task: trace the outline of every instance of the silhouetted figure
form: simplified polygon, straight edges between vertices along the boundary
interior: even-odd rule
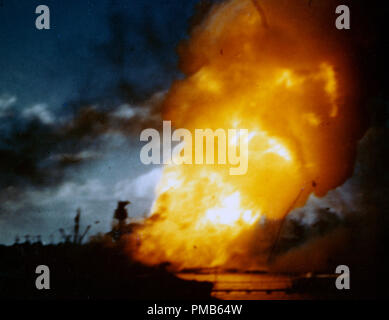
[[[114,213],[114,218],[118,220],[119,221],[123,221],[128,218],[128,213],[126,209],[126,206],[132,202],[129,201],[120,201],[118,202],[118,206],[116,209]]]
[[[119,201],[116,209],[114,213],[114,219],[118,222],[116,226],[115,224],[112,231],[113,235],[113,238],[116,240],[120,239],[121,235],[125,233],[126,225],[127,225],[126,220],[128,217],[128,213],[126,207],[126,206],[132,202],[129,201]]]

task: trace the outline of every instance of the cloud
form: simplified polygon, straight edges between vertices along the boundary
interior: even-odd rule
[[[75,214],[77,208],[82,208],[82,220],[84,224],[93,224],[97,219],[102,223],[98,226],[94,226],[92,231],[108,231],[110,225],[111,217],[116,201],[103,180],[96,178],[91,178],[84,181],[67,181],[59,184],[58,186],[50,188],[22,187],[10,187],[6,189],[1,193],[0,197],[2,213],[0,216],[0,225],[7,226],[6,231],[0,234],[0,242],[5,243],[12,243],[12,241],[17,234],[22,235],[26,233],[43,235],[43,239],[47,241],[49,233],[56,233],[59,228],[68,229],[72,227]]]
[[[66,182],[61,185],[54,197],[58,199],[65,200],[72,199],[73,201],[82,200],[94,201],[97,199],[101,200],[104,199],[112,199],[112,197],[106,188],[106,186],[98,179],[94,178],[81,183],[70,182]]]
[[[11,106],[16,103],[17,99],[16,96],[13,96],[4,94],[0,96],[0,118],[8,116],[11,112]]]
[[[48,159],[65,166],[73,164],[83,163],[81,162],[89,161],[100,158],[102,155],[101,153],[91,150],[84,150],[74,153],[60,153],[51,155]]]
[[[380,241],[384,243],[388,233],[388,227],[384,217],[389,206],[388,192],[389,176],[387,169],[387,164],[389,160],[389,148],[387,143],[389,136],[388,128],[378,127],[371,127],[359,143],[357,160],[352,177],[340,186],[321,198],[311,195],[304,207],[293,210],[286,220],[279,244],[281,250],[272,268],[276,271],[322,271],[327,268],[333,269],[334,265],[351,261],[358,264],[371,259],[382,258],[375,256],[374,249]],[[289,232],[294,236],[295,242],[291,243],[286,236]]]
[[[130,119],[134,117],[137,113],[137,111],[141,108],[137,107],[133,107],[127,104],[122,104],[124,105],[119,106],[115,112],[113,112],[113,116],[119,118],[126,119]]]
[[[134,179],[125,179],[117,182],[114,188],[114,194],[117,199],[122,200],[133,199],[134,197],[139,198],[153,198],[155,193],[155,188],[157,183],[160,179],[162,175],[162,169],[160,166],[159,168],[155,168],[145,174],[141,175]]]
[[[55,117],[54,116],[49,110],[47,104],[36,104],[32,106],[23,110],[22,113],[22,117],[28,120],[38,119],[40,121],[44,124],[48,125],[52,125],[55,121]]]
[[[18,113],[14,112],[7,126],[0,127],[0,225],[9,227],[0,237],[0,242],[11,243],[16,234],[41,234],[45,237],[63,225],[71,225],[77,208],[82,208],[84,220],[90,223],[96,220],[101,222],[98,226],[93,228],[93,232],[109,230],[113,212],[117,201],[124,197],[133,201],[130,211],[133,217],[148,212],[154,198],[153,188],[158,178],[158,169],[134,179],[123,179],[123,171],[128,169],[128,177],[133,177],[140,168],[132,167],[130,162],[139,157],[124,158],[127,153],[140,151],[136,149],[140,131],[144,128],[157,127],[161,124],[157,110],[163,97],[161,93],[136,106],[120,103],[115,107],[104,108],[103,104],[96,103],[90,104],[85,102],[75,108],[74,114],[59,118],[50,111],[48,104],[35,104]],[[2,107],[9,112],[12,104],[16,102],[16,98],[2,96]],[[122,178],[121,184],[116,182]]]

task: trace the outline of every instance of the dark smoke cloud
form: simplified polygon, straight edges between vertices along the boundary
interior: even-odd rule
[[[85,38],[87,33],[80,35],[80,39],[65,39],[70,35],[64,31],[64,27],[71,32],[66,15],[56,17],[56,36],[53,41],[44,38],[46,44],[56,55],[50,58],[53,64],[46,62],[41,68],[40,74],[26,66],[24,70],[28,77],[28,72],[42,79],[49,78],[57,84],[70,76],[75,84],[72,93],[61,107],[37,104],[32,108],[28,107],[25,98],[0,93],[1,136],[0,141],[0,187],[14,185],[33,184],[42,186],[59,183],[63,179],[67,169],[93,160],[99,148],[99,138],[106,134],[115,132],[127,136],[136,135],[142,128],[158,126],[158,93],[166,89],[173,78],[177,75],[175,46],[182,34],[181,28],[176,28],[177,18],[173,18],[175,13],[192,4],[181,6],[157,1],[151,6],[139,1],[129,3],[106,1],[106,16],[101,20],[100,11],[96,11],[102,26],[106,26],[106,36],[92,40]],[[85,10],[84,5],[78,10],[76,2],[68,3],[74,15],[89,10],[100,10],[99,5]],[[15,49],[4,47],[2,62],[8,61],[11,65],[13,61],[6,54]],[[27,14],[27,9],[11,3],[15,10],[21,15]],[[62,58],[64,52],[73,52],[71,64]],[[10,71],[4,68],[4,74],[15,74],[19,71],[14,65]],[[163,12],[170,14],[171,19],[160,19]],[[54,9],[63,5],[56,3],[48,3]],[[185,16],[181,15],[179,23],[185,23]],[[20,53],[16,52],[12,58],[16,60]],[[103,33],[95,29],[92,36],[96,37],[96,32]],[[9,83],[17,80],[8,77]],[[82,27],[90,28],[94,27],[88,24]],[[88,149],[98,149],[95,153]],[[63,66],[68,69],[62,73]],[[54,89],[48,86],[46,90]]]
[[[358,146],[358,153],[353,174],[343,185],[331,191],[323,198],[311,197],[303,208],[296,209],[289,216],[285,222],[277,248],[277,255],[271,267],[274,271],[298,272],[319,271],[334,272],[336,266],[342,264],[350,266],[355,286],[362,284],[373,291],[364,293],[374,295],[384,287],[388,262],[386,250],[389,243],[389,223],[387,214],[389,207],[389,147],[388,143],[389,133],[388,58],[387,38],[384,34],[385,17],[389,9],[380,7],[379,11],[370,1],[347,2],[351,9],[353,24],[350,34],[352,41],[351,54],[357,59],[363,93],[363,104],[365,108],[367,129]],[[312,1],[312,5],[318,4],[318,1]]]
[[[323,198],[311,197],[303,208],[294,210],[289,216],[285,223],[278,245],[278,257],[271,268],[278,271],[333,271],[338,264],[349,264],[355,268],[369,265],[372,273],[380,273],[387,265],[387,260],[385,252],[388,242],[389,221],[386,214],[389,208],[389,174],[387,170],[387,164],[389,160],[389,148],[387,143],[389,136],[389,126],[370,128],[359,144],[358,157],[353,176],[343,185],[331,191]]]
[[[81,1],[71,0],[64,2],[48,0],[47,4],[52,12],[53,31],[47,32],[37,32],[31,25],[31,14],[35,9],[35,1],[24,2],[8,1],[0,13],[0,27],[6,26],[0,37],[0,160],[0,225],[3,231],[0,238],[0,242],[11,243],[16,234],[40,233],[44,236],[71,221],[77,206],[82,207],[83,213],[93,221],[97,216],[108,228],[116,200],[136,197],[130,214],[143,214],[150,204],[154,180],[158,177],[158,169],[144,168],[139,166],[139,132],[145,127],[160,127],[159,107],[160,101],[174,78],[179,77],[177,65],[176,45],[186,34],[186,26],[196,0],[182,2],[161,0],[146,2],[141,0],[123,1]]]
[[[143,106],[133,107],[126,105],[122,105],[109,111],[101,110],[94,106],[81,106],[75,116],[69,119],[61,120],[51,123],[44,123],[41,119],[34,117],[27,120],[21,119],[2,119],[5,121],[10,120],[16,122],[0,138],[0,176],[1,186],[26,184],[49,185],[53,183],[57,183],[62,179],[67,168],[88,161],[93,160],[95,156],[93,152],[87,150],[94,150],[98,154],[100,138],[105,135],[115,133],[130,137],[137,137],[144,128],[161,126],[158,117],[158,106],[161,94],[147,101]]]

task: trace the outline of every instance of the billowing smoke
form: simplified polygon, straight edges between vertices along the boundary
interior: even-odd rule
[[[154,205],[151,216],[130,240],[135,257],[147,263],[171,262],[176,268],[214,266],[230,266],[244,268],[263,266],[266,262],[279,224],[271,222],[281,219],[294,208],[302,206],[311,194],[320,197],[346,181],[353,171],[358,140],[362,135],[363,129],[359,101],[359,88],[353,59],[343,53],[348,49],[346,40],[332,24],[335,7],[333,2],[321,2],[318,7],[312,8],[304,1],[279,1],[229,0],[213,6],[200,24],[194,27],[189,40],[179,46],[180,66],[186,77],[174,83],[167,95],[162,112],[163,120],[171,120],[175,127],[193,130],[197,128],[243,128],[249,130],[249,159],[247,175],[229,176],[227,167],[222,165],[167,165],[157,190],[158,197]]]

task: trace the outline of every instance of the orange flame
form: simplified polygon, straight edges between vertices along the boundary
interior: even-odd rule
[[[225,266],[236,266],[244,268],[261,264],[256,250],[263,247],[259,241],[261,216],[267,219],[281,219],[299,195],[296,206],[302,206],[311,192],[321,196],[343,182],[351,172],[356,148],[358,116],[353,105],[353,84],[347,61],[340,55],[342,46],[330,33],[324,37],[320,19],[312,20],[301,1],[278,1],[264,7],[268,24],[263,21],[263,17],[251,0],[231,0],[214,6],[203,22],[192,31],[191,39],[180,46],[181,66],[186,78],[173,84],[164,104],[163,119],[172,121],[174,127],[192,130],[196,128],[244,128],[249,130],[249,158],[247,175],[230,176],[226,165],[167,165],[157,189],[157,197],[150,216],[136,233],[140,243],[132,250],[135,257],[146,263],[153,264],[169,261],[177,268]]]

